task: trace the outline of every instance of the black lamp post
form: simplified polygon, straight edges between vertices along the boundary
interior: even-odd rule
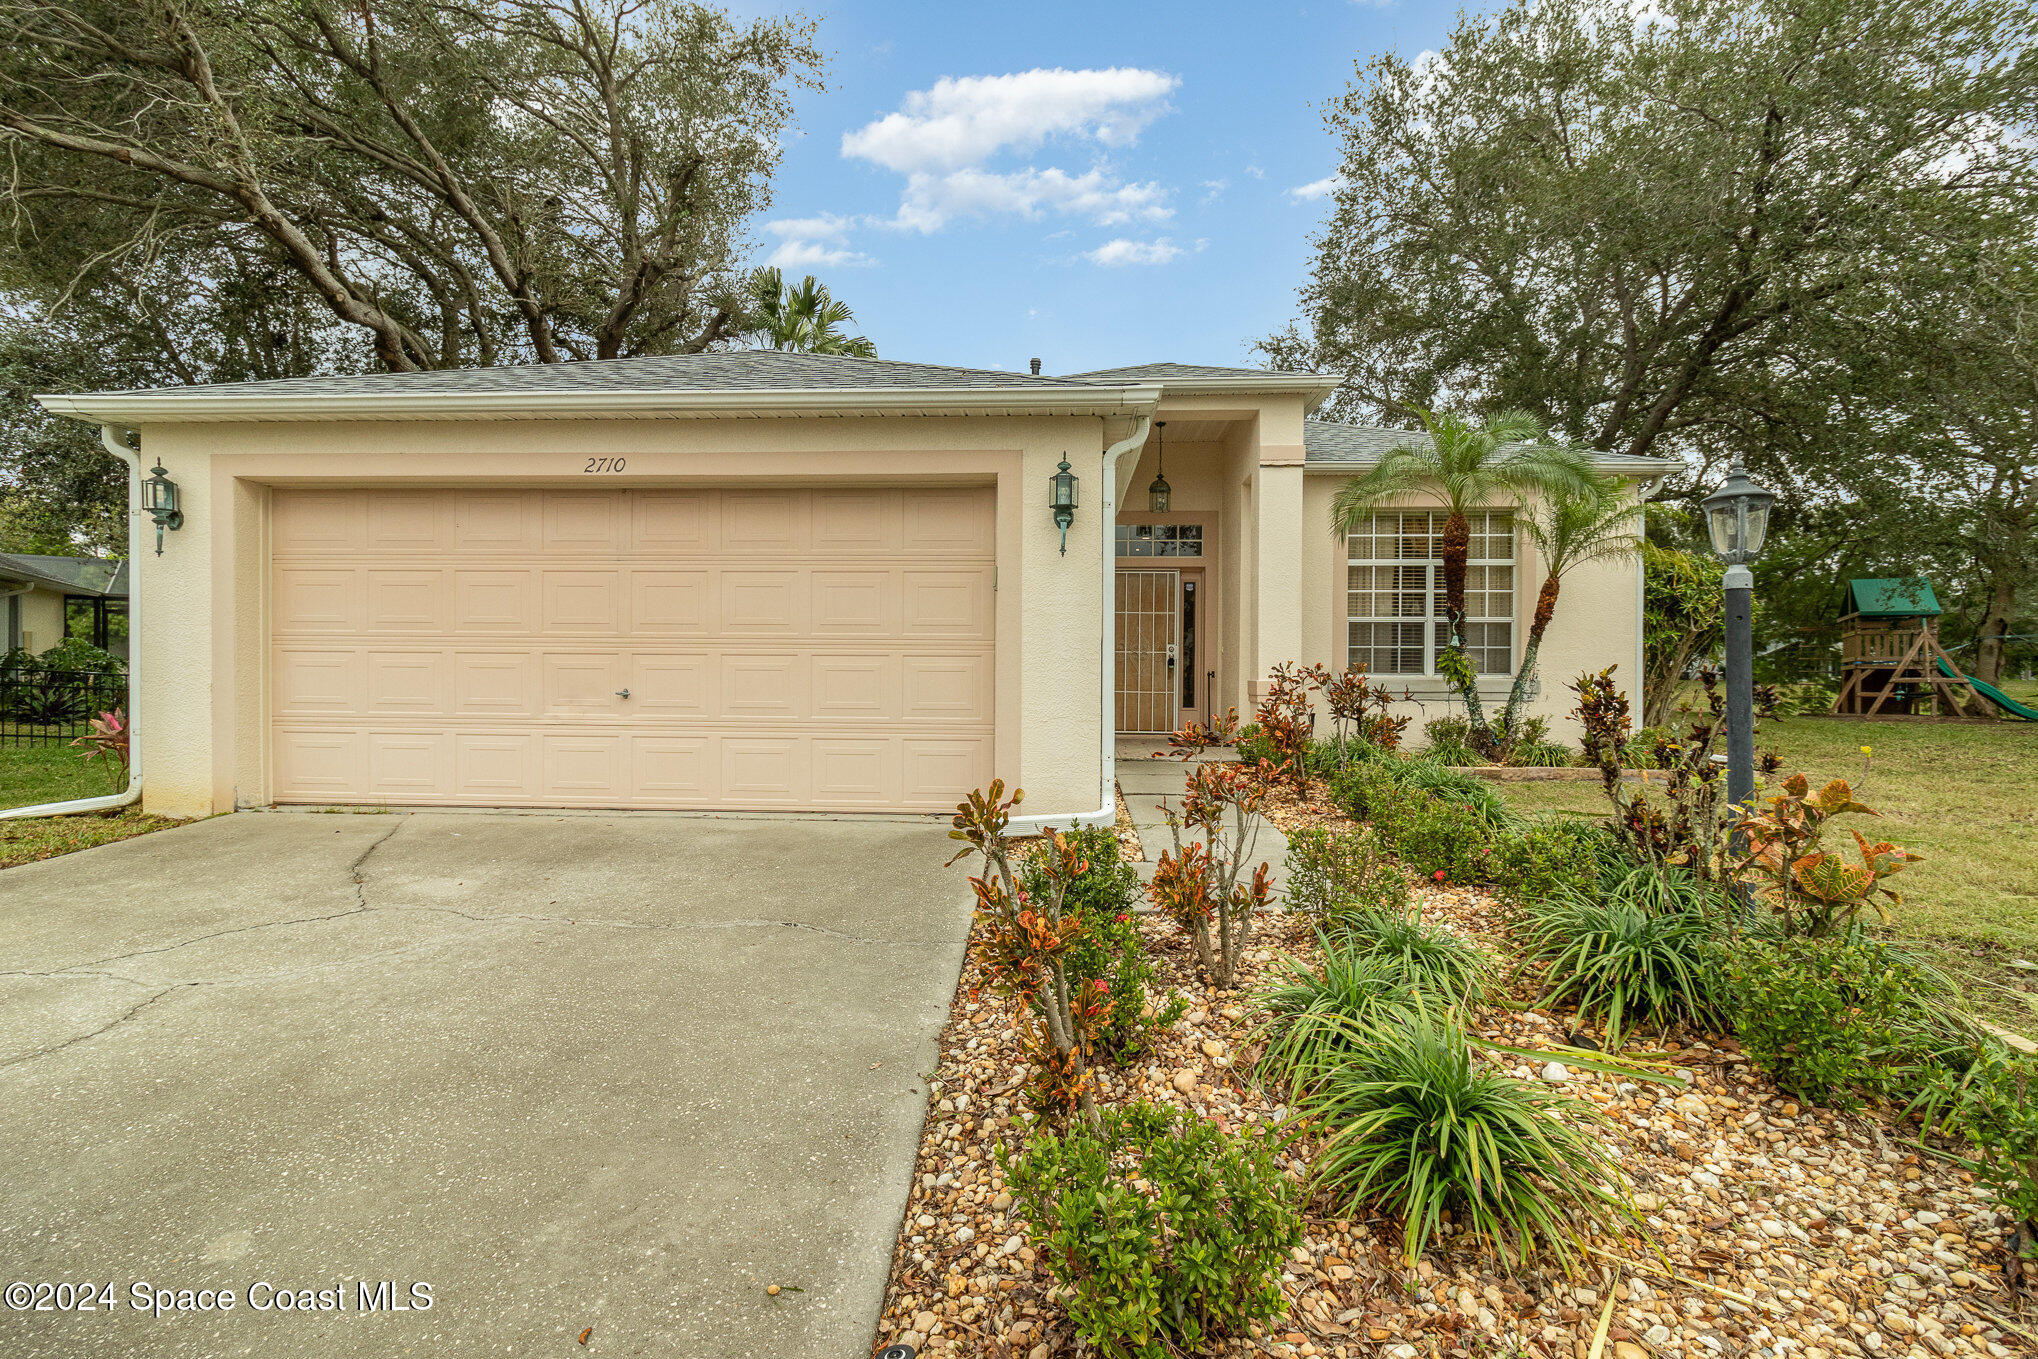
[[[1748,477],[1738,457],[1720,488],[1702,502],[1713,551],[1727,566],[1724,577],[1725,672],[1729,805],[1743,806],[1754,793],[1752,595],[1753,579],[1748,567],[1762,549],[1775,494]]]

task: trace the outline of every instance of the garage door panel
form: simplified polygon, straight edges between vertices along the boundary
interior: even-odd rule
[[[367,782],[371,797],[441,798],[452,794],[453,737],[447,732],[372,732],[367,736]]]
[[[371,554],[441,553],[451,546],[452,505],[445,493],[434,491],[382,491],[366,498],[366,550]]]
[[[278,790],[288,789],[301,800],[323,794],[336,801],[364,794],[366,733],[358,730],[330,730],[310,729],[278,731],[272,747]]]
[[[605,494],[583,495],[560,494],[544,496],[541,501],[539,550],[545,554],[568,554],[594,560],[614,559],[622,549],[622,502],[618,497]]]
[[[323,633],[354,633],[360,629],[362,601],[361,572],[346,569],[285,567],[275,573],[272,594],[272,627],[279,637]]]
[[[921,570],[903,572],[902,585],[903,607],[902,632],[904,636],[973,637],[990,638],[989,580],[984,572],[959,570]]]
[[[812,784],[811,799],[818,806],[853,807],[898,802],[901,760],[896,742],[881,738],[832,738],[816,738],[811,742]]]
[[[578,734],[544,735],[541,748],[541,796],[562,798],[569,801],[581,801],[616,796],[623,787],[622,770],[623,737],[617,736]]]
[[[593,654],[578,652],[548,651],[542,655],[539,664],[541,690],[540,711],[547,715],[564,716],[619,715],[623,701],[617,692],[624,688],[625,657],[615,654]]]
[[[871,490],[838,492],[815,498],[812,510],[812,550],[822,556],[885,554],[899,541],[899,492]]]
[[[451,627],[451,573],[440,569],[372,570],[366,571],[360,625],[367,634],[399,632],[444,635]]]
[[[539,503],[534,493],[523,491],[460,491],[452,495],[452,546],[459,554],[527,556],[540,550]]]
[[[345,555],[362,553],[366,548],[366,498],[362,492],[350,490],[327,491],[292,491],[272,497],[271,520],[273,541],[288,543],[293,551],[305,554]]]
[[[901,799],[906,803],[918,805],[960,800],[953,790],[980,786],[991,759],[990,738],[986,737],[948,738],[908,738],[900,743],[903,768]]]
[[[793,737],[725,736],[719,740],[722,794],[733,799],[751,799],[782,805],[805,801],[803,740]]]
[[[452,706],[452,657],[444,652],[394,652],[371,650],[365,655],[365,676],[366,710],[369,715],[433,715],[446,713]]]
[[[540,656],[530,652],[473,652],[464,650],[453,653],[452,664],[454,691],[452,716],[498,718],[534,716],[541,710]]]
[[[899,656],[885,653],[843,654],[819,653],[811,661],[812,687],[811,714],[840,721],[882,722],[898,717],[901,663]]]
[[[662,555],[697,557],[711,553],[716,549],[714,498],[697,492],[669,491],[632,492],[629,498],[630,546],[635,555],[655,558]]]
[[[362,711],[366,660],[364,654],[356,648],[327,649],[294,647],[277,649],[272,669],[273,701],[277,714],[298,717],[326,717],[356,715]]]
[[[527,568],[508,567],[499,569],[455,570],[452,582],[452,619],[449,631],[455,634],[509,634],[534,637],[540,630],[537,577]]]
[[[892,571],[862,570],[820,570],[810,574],[811,633],[817,636],[893,636],[898,634],[902,612],[900,574]]]
[[[990,722],[992,697],[992,668],[988,654],[908,655],[901,660],[900,706],[897,716],[910,721],[941,721],[966,725]]]
[[[539,788],[538,739],[530,734],[498,733],[459,733],[454,736],[454,794],[458,797],[516,802],[532,798]]]
[[[708,637],[715,631],[714,573],[708,570],[660,570],[641,568],[631,570],[629,580],[631,629],[634,635],[654,635]]]
[[[629,657],[630,695],[626,710],[631,719],[697,719],[713,717],[720,709],[717,699],[717,668],[706,655],[638,653]]]
[[[724,492],[721,497],[721,552],[732,557],[751,557],[778,561],[807,547],[805,495],[788,491]]]
[[[622,572],[615,570],[545,570],[539,580],[540,626],[545,634],[581,634],[615,636],[625,631],[624,588]]]
[[[992,497],[987,489],[459,490],[275,492],[272,499],[271,649],[273,782],[278,801],[620,807],[943,811],[990,776],[993,663]]]

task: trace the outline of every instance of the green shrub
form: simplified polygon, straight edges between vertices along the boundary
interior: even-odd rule
[[[1548,961],[1547,990],[1539,1005],[1573,1004],[1582,1019],[1605,1021],[1609,1048],[1617,1047],[1628,1030],[1649,1023],[1666,1028],[1679,1018],[1716,1026],[1722,1019],[1721,990],[1714,946],[1718,936],[1717,918],[1704,912],[1654,912],[1628,898],[1572,889],[1530,907],[1530,922],[1525,941],[1531,953]]]
[[[1337,1058],[1369,1039],[1371,1023],[1384,1011],[1404,1011],[1419,1004],[1419,994],[1411,976],[1395,958],[1372,955],[1319,932],[1317,961],[1313,966],[1283,954],[1272,977],[1251,998],[1260,1020],[1253,1039],[1265,1045],[1257,1067],[1263,1076],[1288,1086],[1336,1062]]]
[[[1205,1120],[1143,1103],[1104,1115],[1101,1129],[1036,1134],[1008,1169],[1008,1183],[1040,1258],[1065,1291],[1069,1318],[1086,1342],[1116,1359],[1160,1359],[1201,1349],[1285,1308],[1279,1281],[1283,1259],[1303,1236],[1298,1191],[1275,1164],[1272,1146],[1260,1134],[1227,1134]]]
[[[1928,998],[1936,988],[1926,974],[1886,946],[1858,937],[1851,939],[1800,937],[1777,939],[1745,938],[1722,952],[1720,964],[1732,1017],[1745,1052],[1784,1089],[1833,1107],[1855,1107],[1861,1098],[1906,1094],[1922,1083],[1921,1061],[1928,1058],[1934,1024]]]
[[[2038,1076],[2038,1061],[1991,1041],[1975,1045],[1972,1062],[1961,1072],[1941,1068],[1929,1080],[1924,1098],[1944,1111],[1935,1121],[1944,1132],[1962,1136],[1974,1144],[1976,1177],[2021,1224],[2038,1223],[2038,1097],[2033,1085]]]
[[[1603,827],[1578,821],[1534,819],[1507,830],[1497,837],[1489,861],[1489,876],[1499,894],[1519,904],[1545,899],[1567,889],[1588,890],[1598,884],[1602,861],[1615,853],[1612,837]]]
[[[1577,762],[1577,752],[1563,743],[1545,740],[1519,743],[1509,751],[1507,764],[1517,767],[1557,768],[1570,766]]]
[[[1469,747],[1471,739],[1471,724],[1467,716],[1447,715],[1426,721],[1423,728],[1427,745],[1432,748],[1441,745],[1448,746]]]
[[[1103,982],[1105,992],[1102,1011],[1093,1034],[1096,1054],[1121,1063],[1148,1048],[1155,1033],[1176,1023],[1188,1003],[1176,994],[1155,1005],[1148,997],[1162,988],[1132,914],[1133,904],[1143,890],[1136,870],[1123,860],[1122,847],[1109,827],[1070,831],[1063,838],[1075,846],[1089,866],[1069,883],[1063,898],[1063,912],[1077,917],[1085,924],[1063,961],[1070,985],[1079,990]],[[1022,862],[1018,885],[1031,896],[1046,888],[1040,863],[1030,857]]]
[[[1672,731],[1665,727],[1643,727],[1634,732],[1621,747],[1620,762],[1627,769],[1667,769],[1675,765],[1680,748]]]
[[[1498,829],[1516,824],[1521,820],[1490,781],[1424,758],[1402,761],[1397,773],[1399,786],[1406,791],[1426,793],[1449,801],[1462,803],[1474,809],[1489,826]]]
[[[1400,788],[1397,776],[1401,760],[1392,758],[1358,764],[1340,770],[1330,776],[1330,795],[1334,804],[1355,820],[1371,821],[1399,798]]]
[[[1371,907],[1351,910],[1337,915],[1331,929],[1338,947],[1358,957],[1390,962],[1424,998],[1446,1008],[1479,998],[1489,980],[1491,961],[1482,948],[1440,927],[1423,923],[1419,915],[1406,908]]]
[[[1406,908],[1410,895],[1408,882],[1399,865],[1388,856],[1373,829],[1363,827],[1353,830],[1330,831],[1320,828],[1300,829],[1289,836],[1285,867],[1287,904],[1322,926],[1344,910],[1373,907]]]
[[[1467,747],[1455,745],[1432,745],[1424,751],[1423,758],[1434,763],[1455,768],[1463,768],[1485,765],[1491,763]]]
[[[1494,838],[1492,824],[1471,804],[1406,788],[1399,799],[1374,816],[1374,824],[1384,840],[1411,870],[1439,881],[1470,884],[1482,881]]]
[[[1596,1112],[1541,1085],[1518,1081],[1475,1062],[1464,1034],[1453,1022],[1419,1014],[1379,1021],[1369,1038],[1307,1078],[1297,1098],[1297,1111],[1329,1134],[1315,1160],[1318,1184],[1354,1213],[1370,1204],[1401,1221],[1403,1254],[1411,1264],[1425,1251],[1448,1211],[1461,1228],[1483,1238],[1504,1261],[1524,1264],[1545,1246],[1568,1264],[1589,1232],[1634,1224],[1635,1218],[1618,1186],[1620,1175],[1603,1143],[1571,1121],[1596,1119]]]

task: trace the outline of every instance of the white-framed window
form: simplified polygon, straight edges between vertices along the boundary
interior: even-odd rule
[[[1432,511],[1400,511],[1377,514],[1348,536],[1348,661],[1365,664],[1371,675],[1434,675],[1437,652],[1449,641],[1443,617],[1443,571],[1438,549],[1446,514]],[[1512,669],[1515,598],[1515,538],[1513,516],[1506,510],[1471,512],[1466,594],[1465,646],[1479,674],[1506,674]]]

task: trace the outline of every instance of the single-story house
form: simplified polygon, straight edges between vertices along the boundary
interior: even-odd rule
[[[1363,663],[1440,714],[1446,689],[1433,675],[1438,580],[1430,509],[1414,502],[1345,540],[1328,528],[1332,494],[1406,434],[1312,420],[1337,383],[1326,375],[1161,363],[1056,377],[771,350],[453,371],[347,376],[39,398],[50,410],[138,436],[141,462],[177,485],[182,516],[157,555],[139,554],[138,723],[148,810],[182,816],[288,803],[931,813],[996,776],[1024,788],[1031,823],[1108,820],[1116,741],[1252,701],[1277,662]],[[1641,574],[1632,561],[1580,567],[1544,646],[1538,713],[1564,723],[1563,678],[1614,663],[1637,674]],[[1475,525],[1471,640],[1499,696],[1540,578],[1508,506],[1497,505]],[[1600,464],[1641,484],[1665,470],[1656,460],[1608,456]],[[1065,531],[1050,502],[1064,464],[1077,502]]]
[[[5,598],[5,653],[20,650],[39,655],[73,635],[116,655],[125,656],[128,564],[123,560],[0,552],[0,598]]]

